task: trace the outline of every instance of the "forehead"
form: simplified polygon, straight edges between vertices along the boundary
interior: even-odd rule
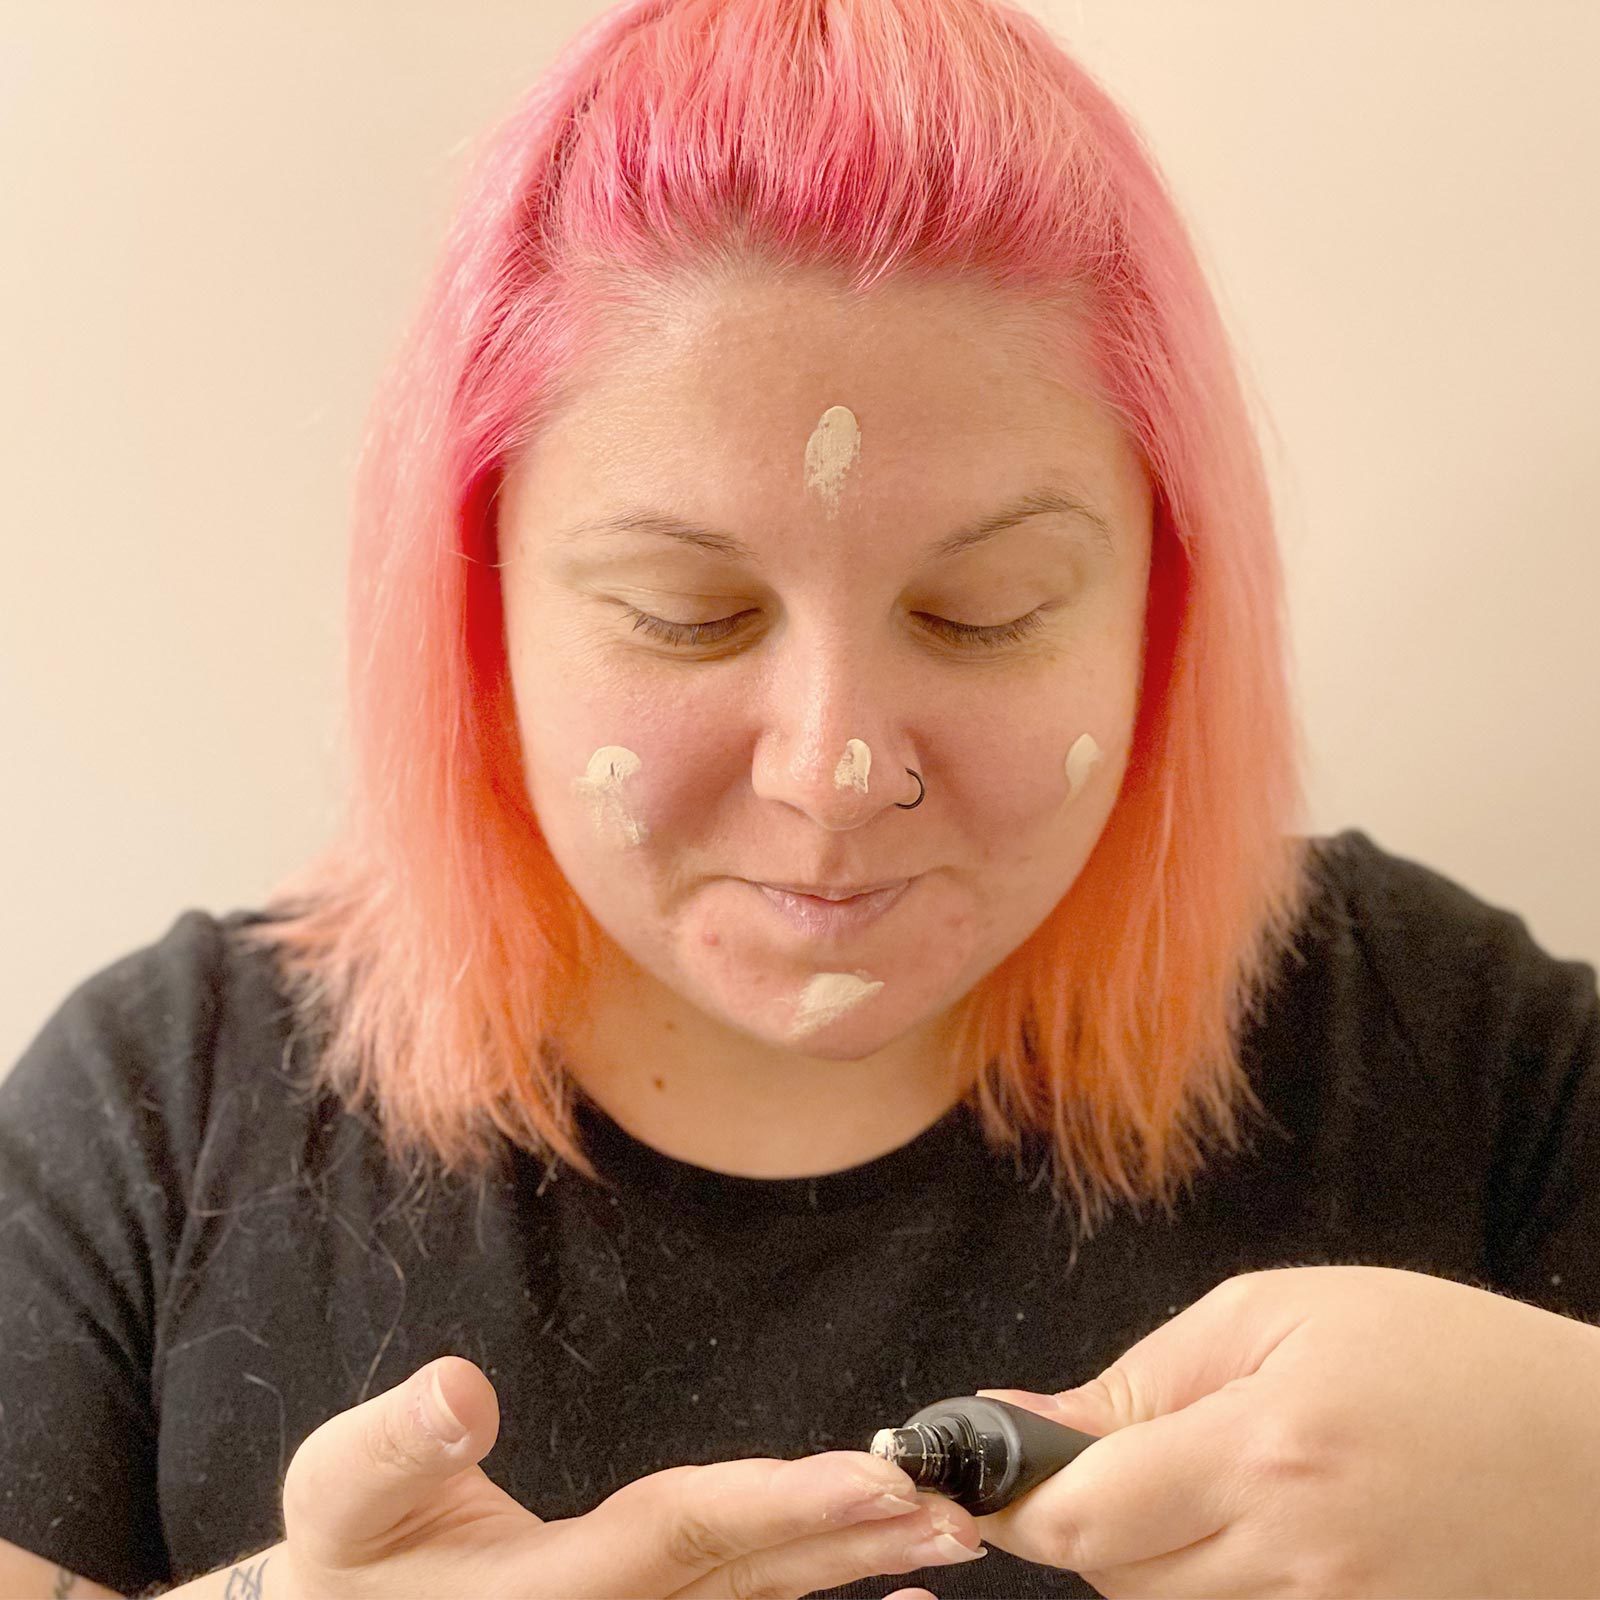
[[[968,281],[896,282],[853,296],[818,278],[754,276],[716,284],[696,283],[600,322],[600,347],[585,368],[568,373],[559,407],[507,477],[507,506],[602,512],[625,501],[677,505],[736,521],[788,515],[806,498],[802,466],[806,445],[824,412],[847,406],[860,429],[860,445],[841,504],[848,509],[852,493],[914,509],[965,505],[988,511],[997,496],[1065,476],[1104,508],[1137,489],[1138,458],[1111,411],[1100,401],[1088,362],[1074,350],[1062,312],[1042,309]]]

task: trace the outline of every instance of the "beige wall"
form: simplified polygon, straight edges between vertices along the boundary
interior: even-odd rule
[[[359,427],[373,382],[418,293],[450,207],[467,139],[499,113],[597,4],[312,0],[243,4],[5,0],[0,7],[0,135],[5,524],[0,574],[3,916],[0,1072],[72,986],[111,959],[160,935],[180,909],[248,906],[324,837],[337,787],[344,513]],[[1600,7],[1591,0],[1033,0],[1140,119],[1190,214],[1259,392],[1282,513],[1317,832],[1352,826],[1518,911],[1552,952],[1600,961],[1600,647],[1596,640],[1600,236],[1592,191],[1600,148]]]

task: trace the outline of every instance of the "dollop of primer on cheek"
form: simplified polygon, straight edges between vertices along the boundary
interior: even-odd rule
[[[870,998],[884,988],[884,982],[850,973],[819,973],[810,978],[798,998],[796,1017],[790,1031],[793,1038],[804,1036],[831,1022],[848,1010]]]
[[[642,764],[637,754],[621,746],[606,746],[596,750],[590,758],[584,776],[574,780],[574,788],[589,803],[597,830],[615,839],[626,847],[640,845],[648,836],[648,830],[633,817],[622,791],[624,783],[640,771]]]
[[[868,777],[872,759],[870,749],[865,742],[857,739],[849,739],[846,744],[845,753],[836,766],[834,777],[835,784],[839,789],[853,788],[864,794],[868,792]]]
[[[1102,760],[1102,751],[1091,735],[1085,733],[1076,740],[1069,751],[1065,763],[1065,771],[1069,787],[1068,801],[1075,799],[1094,766]]]

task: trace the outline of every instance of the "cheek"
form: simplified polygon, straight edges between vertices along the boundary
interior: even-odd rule
[[[601,676],[544,678],[538,691],[517,697],[529,797],[548,843],[571,877],[582,862],[640,866],[704,817],[728,780],[726,742],[717,739],[717,719],[679,697],[640,692]]]
[[[1036,845],[1041,837],[1075,835],[1100,809],[1095,800],[1115,777],[1118,753],[1125,747],[1130,729],[1127,708],[1092,685],[1064,683],[1052,692],[991,696],[970,704],[946,726],[939,770],[946,776],[946,802],[986,857],[994,858]]]

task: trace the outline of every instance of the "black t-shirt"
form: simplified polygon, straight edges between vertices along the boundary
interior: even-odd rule
[[[628,1481],[673,1465],[857,1448],[931,1401],[994,1386],[1050,1391],[1086,1381],[1155,1327],[1234,1273],[1281,1266],[1338,1263],[1397,1266],[1495,1289],[1586,1321],[1600,1320],[1600,1004],[1594,966],[1542,951],[1520,918],[1352,830],[1317,842],[1318,888],[1301,941],[1246,1042],[1246,1065],[1271,1118],[1243,1153],[1213,1161],[1170,1222],[1160,1209],[1122,1210],[1075,1250],[1073,1216],[987,1147],[963,1104],[901,1148],[847,1171],[779,1181],[722,1175],[657,1153],[583,1100],[581,1129],[609,1186],[511,1148],[486,1181],[448,1180],[424,1195],[386,1165],[372,1123],[299,1088],[286,1000],[269,957],[230,936],[261,913],[184,911],[161,939],[92,975],[60,1004],[0,1088],[0,1536],[124,1593],[195,1577],[281,1539],[280,1486],[291,1455],[314,1427],[448,1352],[471,1358],[497,1386],[502,1431],[483,1468],[508,1493],[548,1520],[582,1514]],[[992,1551],[981,1563],[873,1578],[826,1594],[875,1597],[920,1581],[942,1596],[1094,1596],[1083,1578]]]

